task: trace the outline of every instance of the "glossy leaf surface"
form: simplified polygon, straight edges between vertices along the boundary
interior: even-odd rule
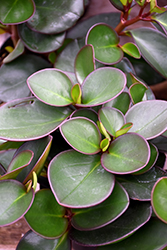
[[[149,146],[146,140],[138,135],[139,134],[132,133],[128,133],[119,137],[112,142],[108,150],[109,152],[104,153],[101,158],[101,161],[102,165],[107,171],[118,174],[126,174],[135,172],[139,170],[145,166],[148,162],[150,157],[150,151]]]
[[[167,67],[165,63],[166,58],[167,54],[167,37],[163,34],[160,32],[150,28],[139,28],[130,31],[134,39],[140,50],[143,57],[160,73],[165,77],[167,77]]]
[[[164,12],[164,13],[156,15],[153,15],[152,19],[156,21],[163,29],[167,34],[167,11]]]
[[[57,35],[44,34],[37,32],[36,32],[32,30],[24,23],[24,24],[19,25],[18,28],[19,35],[21,39],[24,43],[27,48],[32,51],[38,53],[47,53],[56,50],[60,47],[61,47],[65,38],[65,33],[55,34]]]
[[[34,2],[31,0],[27,0],[23,2],[22,0],[15,1],[11,0],[3,0],[1,1],[0,18],[1,22],[5,24],[14,24],[23,22],[30,18],[33,14],[35,9]]]
[[[55,33],[59,33],[68,29],[74,25],[83,13],[84,11],[84,7],[83,0],[70,0],[62,2],[61,3],[57,0],[52,1],[52,0],[47,1],[35,0],[36,7],[36,11],[33,17],[28,21],[28,25],[33,29],[42,33],[52,34]]]
[[[92,208],[78,209],[71,209],[74,214],[72,218],[72,226],[79,230],[91,230],[99,228],[112,222],[122,215],[128,207],[129,203],[129,198],[127,193],[125,189],[123,189],[121,185],[117,183],[116,183],[114,187],[114,189],[110,196],[103,202],[96,206],[90,207]]]
[[[71,94],[72,83],[71,81],[65,73],[59,70],[55,69],[46,69],[37,72],[30,76],[27,80],[28,85],[31,91],[37,98],[43,102],[53,106],[65,106],[70,104],[73,102],[70,92]]]
[[[3,64],[1,68],[0,69],[0,100],[7,102],[16,99],[26,97],[30,94],[29,88],[27,86],[26,81],[29,76],[36,71],[41,69],[44,68],[48,68],[50,65],[47,61],[35,55],[21,55],[21,56],[17,58],[11,62],[6,64]]]
[[[136,45],[132,43],[125,43],[122,47],[121,45],[122,50],[129,55],[137,59],[141,59],[139,58],[141,57],[140,52]]]
[[[72,147],[76,150],[85,154],[95,154],[99,152],[100,150],[100,143],[101,137],[100,133],[96,124],[90,120],[86,118],[76,117],[66,121],[62,124],[60,130],[63,136]]]
[[[124,114],[126,113],[129,108],[130,104],[130,100],[131,102],[129,94],[126,92],[122,92],[121,94],[112,100],[104,104],[105,107],[111,107],[115,108],[119,110]]]
[[[31,228],[36,232],[42,236],[49,238],[57,238],[61,236],[66,230],[68,225],[68,221],[67,218],[62,218],[65,214],[65,208],[59,205],[55,199],[54,195],[52,193],[49,189],[42,189],[35,194],[34,202],[28,212],[26,213],[25,218]]]
[[[91,120],[96,123],[98,120],[98,116],[96,112],[92,109],[90,108],[91,109],[87,108],[84,108],[82,109],[83,108],[79,109],[73,112],[71,116],[72,117],[85,117]]]
[[[158,217],[161,220],[166,223],[167,223],[167,200],[166,196],[167,190],[166,192],[167,181],[167,177],[162,177],[156,182],[152,190],[152,194],[151,201],[152,206],[155,213]]]
[[[146,203],[136,202],[132,204],[131,204],[124,214],[115,221],[106,226],[102,227],[102,228],[91,231],[79,231],[75,229],[72,230],[70,237],[78,243],[81,244],[88,246],[96,246],[105,245],[110,243],[114,243],[125,238],[135,232],[149,220],[151,215],[151,207],[149,203]]]
[[[149,250],[166,249],[164,248],[167,244],[167,238],[166,240],[167,229],[167,225],[161,221],[156,218],[151,218],[146,224],[131,236],[124,240],[120,242],[111,245],[99,247],[96,249],[101,250],[119,250],[117,249],[124,250],[134,250],[145,249]]]
[[[77,55],[75,62],[75,71],[76,77],[79,83],[82,84],[84,80],[91,72],[95,70],[94,51],[92,46],[90,45],[86,45],[81,49]]]
[[[120,129],[123,125],[125,123],[125,119],[122,113],[118,110],[113,108],[107,107],[103,107],[103,108],[99,110],[99,119],[102,123],[105,128],[110,135],[114,136],[116,135],[116,131]]]
[[[68,238],[67,237],[67,233],[58,239],[48,239],[44,238],[39,235],[35,234],[33,231],[29,230],[21,239],[18,245],[17,246],[16,250],[54,250],[70,250],[70,243]]]
[[[104,24],[100,23],[102,24],[97,24],[92,27],[91,28],[88,32],[86,38],[86,44],[92,44],[94,48],[96,61],[97,60],[102,63],[111,65],[116,63],[120,61],[122,59],[123,55],[123,53],[121,49],[117,46],[119,42],[119,38],[117,35],[117,34],[111,26]]]
[[[35,139],[43,137],[48,134],[55,130],[62,122],[65,119],[70,115],[70,110],[67,108],[58,108],[47,105],[34,98],[27,98],[23,99],[19,99],[15,101],[10,102],[4,105],[0,109],[0,114],[1,118],[0,127],[0,137],[9,140],[23,141]]]
[[[4,181],[0,181],[0,198],[1,202],[0,211],[0,226],[8,225],[20,219],[27,211],[32,204],[34,198],[34,194],[32,189],[27,193],[25,188],[21,183],[14,180],[2,180]]]
[[[133,104],[135,104],[142,101],[145,91],[146,93],[147,87],[143,84],[139,83],[135,83],[131,85],[129,89],[131,97],[132,97]]]
[[[132,122],[133,124],[132,128],[128,131],[137,133],[141,135],[147,139],[151,139],[161,134],[166,130],[167,126],[166,122],[167,118],[167,103],[166,101],[158,100],[152,100],[148,101],[144,101],[137,104],[131,107],[126,114],[126,121],[128,122]]]
[[[118,178],[118,180],[124,187],[127,191],[130,197],[131,198],[137,200],[145,201],[148,200],[148,202],[151,198],[151,193],[153,186],[157,180],[167,174],[162,169],[157,167],[154,167],[145,173],[140,175],[129,175],[122,177]]]
[[[89,74],[84,81],[81,87],[82,87],[82,106],[94,106],[99,105],[111,100],[116,97],[122,92],[125,87],[126,83],[126,79],[125,76],[123,72],[117,69],[108,67],[104,67],[96,70]],[[117,82],[117,84],[114,83]]]
[[[21,40],[19,39],[17,43],[15,48],[14,49],[9,55],[4,58],[3,63],[8,63],[12,61],[18,57],[22,54],[23,54],[24,50],[24,46]]]
[[[8,150],[5,150],[0,152],[0,163],[6,170],[7,172],[7,169],[10,163],[11,162],[14,155],[16,151],[16,149],[12,149]]]
[[[119,10],[124,11],[124,7],[120,0],[109,0],[112,4],[113,6]]]
[[[69,150],[59,154],[50,162],[48,171],[49,181],[52,190],[58,202],[62,205],[68,207],[77,208],[90,207],[98,204],[107,198],[111,193],[114,187],[115,181],[114,176],[103,169],[100,164],[100,155],[84,155],[77,152],[73,150]]]

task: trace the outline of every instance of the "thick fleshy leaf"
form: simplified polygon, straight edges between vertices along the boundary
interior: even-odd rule
[[[156,162],[158,158],[159,153],[157,147],[151,143],[149,142],[150,149],[150,153],[151,153],[149,161],[147,165],[142,169],[134,173],[135,175],[138,174],[142,174],[146,172],[153,167]]]
[[[74,25],[84,12],[84,7],[83,0],[71,0],[60,2],[56,0],[42,1],[38,0],[34,0],[36,7],[36,11],[33,17],[28,21],[28,25],[33,29],[42,33],[51,34],[55,33],[59,33],[68,29]]]
[[[166,34],[167,32],[167,11],[164,12],[164,13],[156,15],[153,15],[151,18],[157,22],[163,29],[165,32]]]
[[[53,192],[58,202],[62,205],[67,207],[76,208],[90,207],[98,204],[105,200],[111,193],[114,187],[115,179],[113,175],[104,170],[100,164],[100,155],[84,155],[77,152],[73,150],[68,150],[70,151],[65,151],[59,154],[50,162],[48,172],[48,176],[50,185]]]
[[[165,131],[162,135],[162,136],[167,137],[167,131]]]
[[[151,143],[153,143],[161,152],[165,152],[166,154],[167,150],[167,141],[166,137],[162,136],[159,136],[157,137],[152,140],[151,139]]]
[[[16,142],[10,141],[6,141],[0,145],[0,151],[4,150],[15,149],[19,148],[23,143],[24,142]]]
[[[72,213],[74,214],[71,222],[73,227],[74,227],[79,230],[91,230],[99,228],[112,222],[122,215],[126,210],[128,208],[129,202],[129,198],[126,191],[124,190],[120,184],[116,183],[113,191],[109,197],[103,202],[96,206],[90,207],[92,208],[78,209],[72,209]]]
[[[61,47],[65,38],[65,33],[60,33],[55,35],[45,34],[44,34],[31,30],[25,23],[18,26],[18,32],[21,39],[24,43],[27,48],[32,51],[38,53],[46,53],[57,50],[60,46]]]
[[[8,225],[18,220],[22,217],[24,216],[24,215],[32,204],[34,197],[34,193],[32,189],[27,193],[26,190],[25,186],[23,186],[20,182],[13,180],[2,180],[4,181],[0,181],[0,198],[1,202],[0,211],[0,226]]]
[[[124,134],[128,132],[133,125],[132,123],[128,123],[124,124],[117,132],[116,130],[116,137],[120,137],[119,136]]]
[[[137,59],[140,59],[141,55],[140,56],[140,52],[138,48],[135,44],[128,42],[130,43],[127,43],[121,46],[122,50],[129,55]]]
[[[124,73],[118,69],[109,67],[103,67],[94,71],[87,76],[83,83],[81,87],[82,89],[82,106],[86,107],[87,106],[96,106],[107,102],[113,99],[119,95],[123,90],[125,88],[126,82],[126,78]],[[117,84],[114,83],[117,82]]]
[[[144,101],[137,104],[131,107],[126,114],[126,121],[128,122],[132,122],[133,124],[132,128],[128,131],[130,132],[134,132],[139,134],[146,138],[147,140],[150,139],[154,138],[166,131],[167,127],[167,122],[166,124],[167,118],[167,103],[166,101],[158,100],[151,100],[147,101]]]
[[[98,115],[97,114],[94,110],[90,108],[91,109],[87,108],[84,108],[82,109],[83,108],[79,109],[73,112],[71,116],[72,117],[85,117],[91,120],[96,123],[97,123],[98,119]],[[0,147],[1,149],[1,145]]]
[[[91,246],[97,246],[104,245],[112,243],[114,243],[123,239],[130,235],[136,231],[141,227],[150,219],[151,213],[152,212],[150,204],[146,202],[144,203],[140,202],[136,202],[132,203],[131,201],[131,204],[124,214],[117,219],[117,220],[112,223],[99,229],[98,229],[91,231],[79,231],[75,229],[72,229],[70,236],[73,240],[82,245]]]
[[[167,51],[167,36],[158,31],[154,29],[150,28],[139,28],[130,31],[134,39],[140,50],[143,57],[160,73],[165,77],[167,77],[167,66],[165,62],[166,61]]]
[[[109,25],[114,28],[119,24],[120,20],[120,13],[116,12],[112,12],[108,13],[101,13],[90,17],[86,19],[80,21],[73,27],[67,31],[67,38],[71,38],[73,39],[85,37],[89,29],[95,24],[100,23],[100,22],[105,23]]]
[[[113,6],[119,10],[124,11],[124,7],[120,0],[109,0],[112,4]]]
[[[14,156],[14,157],[23,152],[26,150],[32,150],[34,154],[34,156],[30,164],[21,172],[17,178],[20,182],[26,183],[28,181],[33,178],[33,171],[39,176],[40,173],[43,168],[44,165],[50,150],[51,145],[52,141],[52,137],[50,134],[49,136],[42,138],[38,140],[29,141],[24,143],[16,152]]]
[[[118,37],[116,32],[115,31],[112,27],[108,25],[103,23],[98,23],[100,24],[96,24],[92,27],[90,29],[87,34],[86,39],[86,44],[92,44],[94,48],[95,53],[95,57],[99,62],[110,65],[114,64],[120,61],[122,61],[121,60],[123,56],[123,52],[121,48],[117,46],[119,42],[119,37]]]
[[[48,189],[42,189],[35,194],[34,202],[29,210],[25,215],[25,218],[29,225],[35,232],[44,237],[49,238],[57,238],[64,234],[68,226],[68,222],[67,218],[63,218],[65,214],[66,211],[64,207],[60,206],[55,199],[55,198],[52,192]]]
[[[150,156],[150,151],[148,142],[142,137],[137,134],[133,133],[128,133],[121,136],[120,136],[111,143],[109,148],[107,152],[102,155],[101,160],[102,165],[107,171],[118,174],[126,174],[135,172],[141,169],[148,163]]]
[[[105,128],[110,135],[115,136],[116,136],[116,131],[120,129],[123,125],[125,123],[125,119],[122,113],[118,110],[114,108],[106,107],[104,107],[100,109],[98,113],[99,117],[99,119],[102,123]]]
[[[95,70],[95,66],[94,51],[93,46],[89,45],[85,45],[79,52],[75,60],[75,71],[76,77],[79,83],[82,84],[84,80],[91,72]]]
[[[81,97],[82,93],[81,92],[81,88],[79,83],[78,83],[74,85],[71,90],[71,96],[74,102],[74,104],[80,104],[81,102]]]
[[[5,150],[0,152],[0,163],[6,170],[7,172],[7,169],[10,163],[11,162],[14,155],[16,151],[16,149],[12,149],[8,150]]]
[[[98,247],[97,249],[100,250],[127,250],[137,250],[141,249],[154,250],[166,249],[165,246],[167,246],[167,240],[166,236],[167,232],[167,225],[161,221],[156,218],[151,218],[143,227],[136,231],[133,235],[122,241],[111,245]]]
[[[66,121],[61,125],[60,132],[61,130],[62,135],[68,143],[71,146],[76,150],[85,154],[95,154],[99,152],[100,150],[100,146],[101,136],[97,126],[94,122],[86,118],[82,117],[76,117]]]
[[[15,48],[14,49],[9,55],[4,58],[3,63],[8,63],[12,61],[18,57],[22,54],[23,54],[24,50],[24,46],[21,40],[19,39],[17,43]]]
[[[58,128],[61,123],[71,114],[70,109],[66,108],[60,108],[54,107],[47,105],[32,97],[33,98],[27,98],[15,100],[8,103],[0,107],[0,113],[1,118],[0,125],[0,138],[16,141],[25,141],[40,138],[45,136]]]
[[[126,113],[129,108],[130,104],[130,100],[131,102],[129,94],[126,92],[122,92],[121,94],[112,100],[104,104],[104,107],[111,107],[115,108],[119,110],[124,114]]]
[[[128,175],[123,177],[119,177],[118,180],[124,187],[128,193],[130,197],[131,198],[135,200],[148,201],[151,199],[151,193],[153,186],[158,179],[165,175],[166,175],[165,171],[160,168],[156,167],[154,167],[145,173],[140,175]]]
[[[16,250],[54,250],[70,250],[70,242],[67,236],[68,236],[68,232],[58,239],[48,239],[44,238],[39,235],[35,234],[36,233],[30,230],[22,237],[18,245],[17,246]]]
[[[15,1],[11,0],[2,0],[1,3],[0,15],[0,19],[3,24],[14,24],[23,22],[29,19],[33,14],[35,10],[35,6],[33,0],[27,0],[23,2],[22,0]]]
[[[141,83],[135,83],[131,85],[129,89],[130,93],[133,103],[134,104],[135,104],[142,101],[143,97],[145,93],[148,88],[146,87],[147,86]]]
[[[7,172],[7,173],[2,176],[0,176],[0,180],[11,179],[16,179],[16,178],[18,175],[23,169],[24,168],[30,163],[32,159],[34,154],[33,153],[33,152],[29,150],[25,150],[27,151],[24,151],[19,154],[15,157],[13,159],[8,167]]]
[[[167,188],[166,190],[167,182],[167,177],[162,177],[156,182],[152,190],[151,201],[152,206],[155,213],[158,217],[161,220],[166,223],[167,223]]]
[[[50,105],[55,106],[66,106],[72,103],[73,101],[71,94],[72,83],[68,76],[63,72],[57,69],[54,69],[50,68],[52,69],[47,69],[41,70],[37,72],[30,76],[27,80],[28,85],[32,93],[41,101]]]
[[[48,62],[41,58],[35,55],[21,55],[21,56],[17,58],[11,62],[6,64],[3,64],[1,68],[0,69],[0,98],[3,102],[7,102],[16,99],[20,98],[27,97],[30,93],[29,89],[26,83],[27,78],[33,73],[39,70],[44,68],[48,68],[50,65]]]

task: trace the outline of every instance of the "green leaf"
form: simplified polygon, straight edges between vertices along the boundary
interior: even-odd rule
[[[165,11],[165,12],[161,14],[153,15],[151,18],[157,22],[163,29],[167,34],[167,11]]]
[[[2,150],[15,149],[19,148],[23,143],[24,142],[17,142],[7,141],[3,143],[0,145],[0,152]]]
[[[129,130],[133,125],[132,123],[127,123],[123,125],[120,129],[121,130],[117,130],[116,133],[115,137],[117,138],[118,137],[128,132]]]
[[[26,82],[27,78],[33,73],[40,69],[49,67],[50,65],[49,63],[40,57],[35,55],[29,55],[31,54],[27,55],[22,55],[11,62],[6,64],[3,64],[1,68],[0,69],[0,100],[4,102],[7,102],[12,100],[29,96],[30,92]]]
[[[110,65],[114,64],[122,60],[123,54],[122,49],[117,46],[119,42],[119,38],[117,34],[114,29],[110,26],[106,24],[100,23],[101,24],[96,24],[92,27],[90,29],[87,34],[86,39],[86,44],[92,44],[94,48],[95,53],[95,57],[99,62]]]
[[[60,3],[60,2],[56,0],[42,1],[38,0],[34,0],[36,7],[36,11],[32,18],[28,21],[28,26],[34,30],[38,31],[42,33],[51,34],[59,33],[68,29],[74,25],[84,12],[84,7],[83,0],[71,0],[65,1]]]
[[[65,31],[64,33],[54,34],[44,34],[37,32],[34,31],[29,28],[26,23],[25,23],[18,26],[18,32],[21,39],[24,43],[27,48],[31,51],[39,53],[46,53],[57,50],[57,49],[61,47],[64,41],[65,37]]]
[[[32,151],[28,150],[27,150],[25,151],[24,151],[14,157],[11,162],[9,166],[8,165],[7,173],[2,176],[0,176],[0,180],[11,179],[16,179],[16,178],[18,175],[23,169],[24,168],[29,165],[33,157],[33,155],[34,155]]]
[[[17,178],[20,182],[26,183],[27,182],[31,179],[33,179],[33,172],[34,172],[39,176],[40,173],[43,168],[48,155],[51,147],[52,140],[52,136],[50,134],[49,136],[36,140],[26,142],[16,151],[15,156],[16,156],[22,152],[23,152],[26,150],[32,150],[34,154],[34,156],[30,164],[21,172]]]
[[[167,76],[167,66],[165,62],[166,61],[167,53],[167,36],[158,31],[154,29],[150,28],[139,28],[130,31],[136,43],[139,48],[142,55],[146,60],[150,64],[161,74],[166,78]]]
[[[49,189],[42,189],[35,194],[34,202],[29,210],[25,215],[25,218],[29,225],[35,232],[44,237],[51,238],[57,238],[64,234],[68,226],[68,222],[67,218],[63,218],[63,215],[64,217],[66,211],[64,207],[60,206],[55,199],[54,195],[52,193]]]
[[[73,150],[69,150],[60,153],[50,162],[48,170],[48,177],[51,188],[59,204],[67,207],[76,208],[90,207],[98,204],[105,200],[111,193],[114,187],[115,179],[113,175],[104,170],[100,164],[100,155],[84,155],[77,152]]]
[[[100,109],[98,115],[99,113],[99,119],[109,134],[113,136],[116,136],[116,131],[120,129],[123,125],[125,123],[125,119],[122,113],[118,110],[113,108],[108,107],[104,107]]]
[[[157,180],[163,176],[166,175],[165,171],[160,168],[156,167],[152,167],[148,172],[138,175],[128,175],[121,177],[123,176],[118,177],[118,181],[121,183],[128,193],[131,199],[143,201],[150,201],[151,199],[151,192],[154,185]]]
[[[119,217],[125,212],[129,205],[129,198],[126,192],[119,183],[116,182],[114,188],[114,189],[110,196],[103,202],[98,205],[94,206],[90,208],[80,209],[72,209],[73,216],[71,222],[73,227],[74,227],[79,230],[91,230],[103,227],[103,226],[108,224],[114,221]]]
[[[149,250],[166,249],[164,248],[167,244],[167,240],[166,236],[167,232],[167,225],[156,218],[151,218],[143,227],[136,231],[133,235],[122,241],[111,245],[99,247],[96,249],[101,250],[119,250],[117,249],[124,250],[134,250],[145,249]]]
[[[15,48],[14,49],[9,55],[4,58],[3,63],[8,63],[12,61],[18,57],[22,54],[23,54],[24,50],[24,45],[20,39],[19,39],[17,43]]]
[[[31,0],[27,0],[23,2],[22,0],[15,1],[11,0],[2,0],[1,2],[0,15],[0,19],[3,24],[15,24],[23,22],[29,19],[33,14],[35,10],[35,6],[33,1]]]
[[[32,189],[27,194],[26,189],[20,182],[13,180],[2,180],[4,181],[0,181],[0,198],[1,202],[0,211],[0,226],[8,225],[11,223],[15,222],[24,216],[24,215],[32,204],[34,197],[34,193]]]
[[[73,101],[71,95],[72,82],[71,81],[67,75],[63,72],[57,69],[51,69],[53,68],[49,69],[45,69],[37,72],[30,76],[27,80],[28,85],[32,93],[41,101],[52,106],[66,106],[72,103]]]
[[[129,89],[130,93],[133,103],[134,104],[135,104],[142,101],[144,95],[147,89],[148,89],[147,86],[141,83],[135,83],[131,85]]]
[[[16,250],[54,250],[70,250],[70,242],[68,236],[68,232],[58,239],[46,239],[42,237],[34,232],[30,230],[21,238],[21,239],[18,245],[17,246]]]
[[[73,240],[80,244],[87,246],[99,246],[117,242],[125,238],[130,235],[136,231],[141,227],[150,219],[151,215],[151,207],[149,203],[145,202],[146,203],[138,202],[131,202],[131,204],[124,214],[120,216],[117,220],[110,224],[101,228],[91,231],[79,231],[75,229],[72,229],[70,236]]]
[[[95,66],[94,51],[93,46],[89,45],[85,45],[78,53],[76,58],[75,61],[75,71],[76,77],[79,83],[82,84],[84,80],[91,72],[95,70]]]
[[[119,0],[109,0],[113,6],[119,10],[124,11],[124,7],[121,1]]]
[[[128,133],[119,137],[112,142],[108,150],[109,152],[104,153],[101,158],[101,163],[104,168],[108,171],[112,173],[121,174],[126,174],[135,172],[141,169],[148,163],[150,156],[150,151],[149,146],[146,140],[138,135],[139,134],[132,133]]]
[[[167,118],[167,103],[166,101],[158,100],[151,100],[147,101],[144,101],[137,104],[131,107],[126,114],[126,121],[128,122],[132,122],[133,124],[132,128],[128,131],[130,132],[134,132],[139,134],[146,138],[147,140],[150,139],[154,138],[163,133],[167,128],[167,122],[166,124]]]
[[[8,149],[10,150],[5,150],[0,152],[0,164],[7,170],[8,167],[10,163],[11,162],[14,155],[16,151],[16,149]]]
[[[62,135],[68,143],[71,146],[76,150],[85,154],[95,154],[99,152],[100,150],[100,146],[101,136],[97,126],[95,123],[88,119],[83,117],[76,117],[66,121],[62,124],[60,130],[62,134]]]
[[[72,117],[81,117],[79,116],[87,118],[91,120],[95,123],[97,123],[98,119],[98,115],[97,114],[93,109],[89,108],[83,108],[79,109],[73,112],[71,116]],[[0,148],[1,150],[1,146],[0,144]]]
[[[153,209],[155,213],[158,217],[161,220],[166,223],[167,223],[167,188],[166,190],[167,184],[167,177],[162,177],[156,182],[152,190],[151,202]]]
[[[108,138],[104,138],[100,143],[100,147],[102,150],[102,152],[105,152],[108,148],[110,144],[110,139]]]
[[[80,84],[75,84],[72,88],[71,92],[71,96],[74,102],[74,104],[80,104],[81,102],[81,95],[82,95],[81,91]]]
[[[123,90],[125,88],[126,82],[126,78],[123,72],[117,69],[109,67],[103,67],[94,71],[88,75],[84,82],[81,86],[82,90],[82,106],[86,107],[87,106],[96,106],[107,102],[113,99],[119,95]],[[117,82],[117,84],[114,83]]]
[[[140,59],[141,55],[140,56],[140,52],[138,48],[135,44],[128,42],[130,43],[127,43],[121,46],[121,48],[124,52],[133,57],[137,59]]]
[[[104,107],[111,107],[115,108],[119,110],[124,114],[126,113],[129,108],[130,104],[130,100],[131,102],[129,94],[126,92],[122,92],[121,94],[112,100],[104,104]]]
[[[50,106],[45,104],[41,102],[35,98],[30,97],[30,98],[19,99],[10,102],[0,107],[0,113],[1,118],[0,125],[0,137],[9,140],[18,141],[23,141],[35,139],[43,137],[50,133],[58,128],[61,123],[70,115],[70,110],[67,108],[60,108]]]

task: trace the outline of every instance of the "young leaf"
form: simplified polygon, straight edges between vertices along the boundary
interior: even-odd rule
[[[74,104],[81,104],[81,95],[82,95],[81,91],[80,84],[75,84],[72,88],[71,92],[71,96],[74,102]]]
[[[135,104],[142,101],[144,95],[147,89],[148,89],[147,86],[141,83],[135,83],[131,85],[129,89],[130,94],[132,99],[133,104]]]
[[[22,54],[23,54],[24,50],[24,46],[21,40],[19,39],[17,43],[15,48],[14,49],[8,56],[4,58],[3,63],[8,63],[12,61],[18,57]]]
[[[79,208],[90,207],[98,204],[105,200],[111,193],[113,189],[115,184],[115,180],[114,176],[103,169],[100,163],[100,155],[85,155],[73,150],[69,150],[59,153],[50,163],[48,169],[48,177],[51,189],[57,200],[60,205],[67,207],[75,208]]]
[[[103,139],[100,143],[100,147],[102,150],[102,152],[104,152],[108,149],[110,142],[109,138],[107,138]]]
[[[117,129],[115,136],[116,138],[128,132],[133,125],[133,123],[129,123],[131,122],[124,124],[118,131]]]
[[[133,43],[129,43],[131,42],[125,44],[121,46],[120,46],[123,51],[129,55],[137,59],[140,59],[141,55],[140,56],[140,52],[137,46]]]

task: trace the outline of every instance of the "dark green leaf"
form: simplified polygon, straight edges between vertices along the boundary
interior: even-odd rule
[[[15,48],[14,49],[9,55],[4,58],[3,63],[8,63],[12,61],[18,57],[22,54],[23,54],[24,50],[24,46],[21,40],[19,39],[17,43]]]
[[[131,97],[132,97],[133,104],[135,104],[142,101],[144,95],[147,89],[146,85],[145,85],[141,83],[135,83],[131,85],[129,89]]]

